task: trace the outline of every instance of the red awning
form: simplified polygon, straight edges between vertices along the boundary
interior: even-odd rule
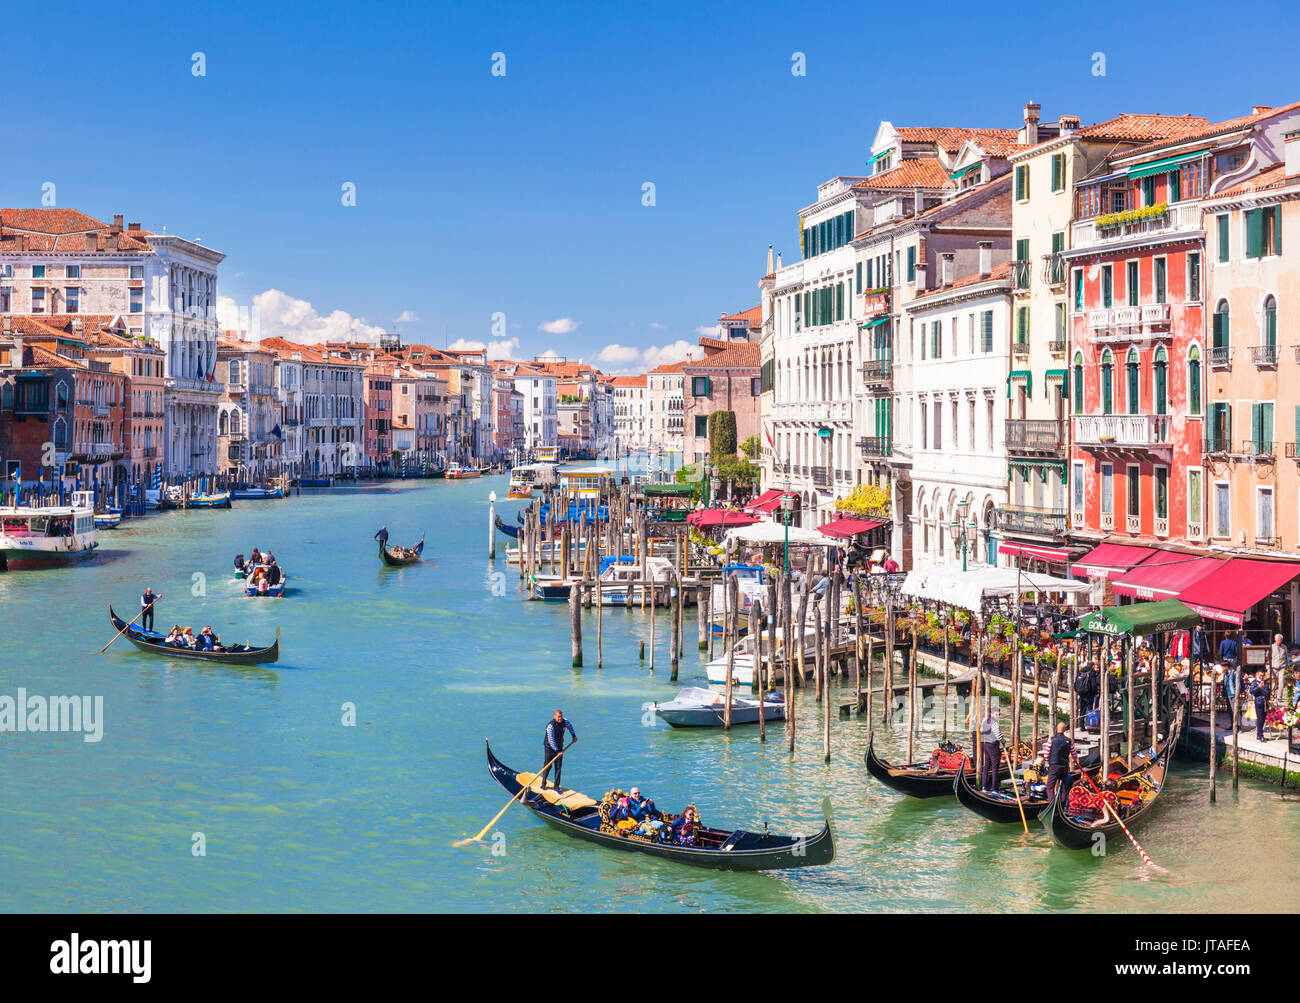
[[[739,527],[751,525],[760,521],[757,517],[739,511],[724,509],[709,509],[690,513],[687,518],[687,523],[702,529],[722,527]]]
[[[1019,556],[1056,563],[1068,563],[1070,559],[1070,550],[1003,541],[999,544],[998,553],[1010,556]]]
[[[1288,563],[1239,558],[1232,558],[1214,571],[1179,594],[1178,599],[1203,616],[1241,626],[1244,622],[1245,614],[1250,608],[1276,590],[1300,575],[1300,562]]]
[[[748,507],[748,511],[768,513],[776,511],[780,507],[782,494],[781,492],[777,492],[775,497],[769,498],[760,504],[754,504]]]
[[[764,492],[745,506],[746,511],[756,509],[775,499],[779,499],[782,493],[780,490],[771,489]]]
[[[1182,592],[1222,567],[1225,562],[1218,558],[1168,554],[1168,560],[1163,560],[1159,557],[1152,558],[1113,581],[1114,594],[1145,600],[1161,600],[1180,597]]]
[[[1070,574],[1080,579],[1093,578],[1118,578],[1130,569],[1162,551],[1154,548],[1103,543],[1074,563]]]
[[[848,538],[884,526],[884,521],[876,520],[866,520],[849,517],[839,517],[819,527],[819,532],[830,537]]]

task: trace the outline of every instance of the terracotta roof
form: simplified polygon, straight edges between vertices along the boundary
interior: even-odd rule
[[[85,236],[91,233],[95,238],[95,250],[102,251],[107,249],[149,251],[151,246],[141,238],[148,232],[136,230],[123,230],[118,233],[114,248],[108,224],[73,209],[43,208],[0,208],[0,242],[16,244],[19,236],[27,238],[27,250],[81,252],[87,251]]]
[[[75,209],[45,208],[31,208],[27,209],[5,208],[0,210],[0,224],[9,229],[52,235],[91,232],[109,228],[107,224]]]
[[[914,300],[918,300],[924,297],[968,286],[972,286],[1000,279],[1009,276],[1012,270],[1012,262],[1008,261],[994,265],[988,275],[975,274],[961,278],[949,284],[930,289],[923,290],[915,295]]]
[[[679,373],[688,365],[693,361],[699,361],[687,359],[674,363],[665,364],[661,365],[650,371],[651,374],[672,373]]]
[[[1107,120],[1080,128],[1073,135],[1087,138],[1123,141],[1140,141],[1147,142],[1177,137],[1195,128],[1209,125],[1208,119],[1191,115],[1174,116],[1155,114],[1123,113]]]
[[[722,316],[720,320],[727,321],[733,321],[738,320],[745,321],[749,327],[754,328],[761,326],[762,318],[762,305],[756,306],[735,314]]]
[[[1125,157],[1148,151],[1157,150],[1172,142],[1185,142],[1202,138],[1208,138],[1268,119],[1279,114],[1300,109],[1300,101],[1291,104],[1267,109],[1247,115],[1211,124],[1200,123],[1177,134],[1145,145],[1124,153]]]
[[[1215,194],[1214,198],[1231,195],[1262,191],[1271,188],[1283,186],[1287,180],[1285,163],[1279,163],[1231,188]]]
[[[682,369],[711,368],[758,368],[761,364],[761,349],[758,344],[751,342],[735,342],[726,350],[698,360],[690,360],[682,364]]]
[[[613,378],[612,385],[616,387],[643,387],[647,386],[648,378],[646,374],[641,374],[632,376],[618,376]]]
[[[1012,175],[1009,171],[988,182],[969,189],[925,210],[917,216],[912,217],[913,220],[923,220],[961,208],[966,201],[974,201],[982,197],[996,196],[1001,188],[1001,194],[1009,194],[1011,187]]]
[[[919,187],[939,189],[955,187],[947,171],[937,158],[916,158],[901,161],[899,165],[856,184],[853,188],[880,189],[909,188]]]
[[[953,127],[902,127],[895,130],[900,139],[905,142],[932,142],[946,152],[956,152],[966,140],[974,140],[981,144],[1000,140],[1014,142],[1019,134],[1017,129],[988,129]]]

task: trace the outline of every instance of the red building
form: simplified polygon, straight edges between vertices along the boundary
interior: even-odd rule
[[[366,367],[364,374],[365,464],[372,471],[391,468],[393,445],[393,380],[396,369],[396,363],[372,363]]]
[[[1076,183],[1072,247],[1068,252],[1071,314],[1070,372],[1071,432],[1070,504],[1072,533],[1085,539],[1201,545],[1204,541],[1202,444],[1205,437],[1204,368],[1206,363],[1204,307],[1206,272],[1200,203],[1217,170],[1211,142],[1196,142],[1187,150],[1184,138],[1207,131],[1200,125],[1182,135],[1111,157],[1106,174]]]

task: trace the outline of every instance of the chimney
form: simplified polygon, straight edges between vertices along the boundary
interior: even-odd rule
[[[1058,122],[1058,134],[1063,137],[1075,133],[1080,127],[1080,120],[1078,116],[1070,115],[1060,115]]]
[[[123,221],[124,217],[123,214],[114,214],[111,232],[115,233],[120,232],[123,228]]]
[[[771,274],[774,272],[773,261],[773,247],[770,243],[767,254],[767,265],[765,274]]]
[[[954,279],[954,253],[947,252],[940,255],[941,261],[941,282],[942,286],[951,286]]]
[[[1285,176],[1290,177],[1300,176],[1300,129],[1286,134],[1284,138],[1285,158]]]
[[[915,287],[918,291],[927,288],[926,282],[927,266],[924,260],[918,260],[915,266]]]
[[[992,262],[992,241],[978,241],[979,257],[979,273],[981,277],[986,277],[991,274]]]
[[[918,187],[913,194],[913,216],[919,216],[923,211],[923,198],[921,190]]]
[[[141,224],[138,222],[132,222],[128,224],[128,229],[131,231],[139,231],[141,228]]]
[[[1041,107],[1039,103],[1030,102],[1023,106],[1024,123],[1019,138],[1020,143],[1028,145],[1036,144],[1038,140],[1038,124],[1040,117]]]
[[[776,267],[778,271],[783,267],[782,262],[782,257],[781,252],[777,252]]]
[[[93,251],[97,249],[97,234],[93,233],[87,233],[85,236],[85,249],[88,251]]]
[[[1273,106],[1265,105],[1252,105],[1252,115],[1256,115],[1273,110]]]

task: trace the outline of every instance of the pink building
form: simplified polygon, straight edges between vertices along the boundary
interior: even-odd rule
[[[684,406],[684,464],[702,460],[709,451],[708,416],[715,411],[726,410],[735,412],[738,448],[751,436],[760,435],[760,345],[750,342],[726,342],[704,337],[700,342],[706,353],[704,358],[682,362]]]

